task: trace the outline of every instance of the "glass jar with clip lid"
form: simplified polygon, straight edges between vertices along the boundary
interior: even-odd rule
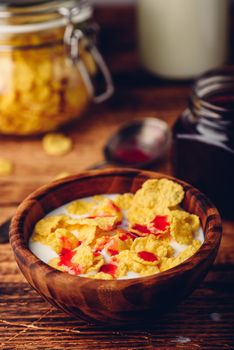
[[[30,1],[2,1],[0,7],[0,133],[5,134],[26,135],[42,133],[53,130],[70,121],[81,116],[90,102],[102,102],[113,94],[113,86],[110,73],[104,61],[95,44],[96,35],[98,27],[92,18],[93,11],[91,6],[87,0],[74,0],[64,1],[58,0]]]

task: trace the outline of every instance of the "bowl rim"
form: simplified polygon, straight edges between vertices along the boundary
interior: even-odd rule
[[[218,249],[221,240],[222,232],[222,224],[219,212],[209,199],[201,192],[197,189],[189,184],[179,179],[172,176],[157,172],[131,168],[110,168],[103,170],[92,170],[80,172],[74,175],[58,180],[52,182],[40,187],[34,191],[24,199],[17,209],[15,214],[12,219],[9,232],[11,245],[18,264],[18,258],[28,266],[33,265],[33,269],[36,266],[43,270],[44,274],[52,274],[54,278],[58,277],[66,279],[66,283],[77,281],[78,285],[80,281],[92,281],[94,287],[101,282],[111,287],[123,287],[130,284],[161,280],[165,278],[169,278],[184,272],[191,270],[202,262],[211,252]],[[31,206],[35,204],[35,200],[39,200],[50,192],[73,182],[75,183],[81,179],[104,176],[113,176],[122,174],[123,176],[128,174],[137,175],[141,175],[150,179],[165,178],[176,182],[182,185],[185,191],[189,190],[193,190],[194,194],[199,195],[199,201],[205,201],[207,207],[210,212],[207,216],[207,220],[214,221],[215,225],[212,224],[212,230],[209,230],[209,235],[212,235],[212,241],[209,241],[205,234],[204,241],[201,246],[195,254],[180,264],[163,272],[146,276],[124,279],[114,279],[110,280],[96,279],[91,279],[88,277],[73,275],[55,269],[45,263],[32,253],[28,246],[28,242],[24,238],[23,229],[25,220],[30,210]]]

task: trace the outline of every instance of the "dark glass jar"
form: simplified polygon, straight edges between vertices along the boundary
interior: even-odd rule
[[[213,202],[217,206],[224,217],[234,217],[234,67],[226,68],[210,71],[197,79],[193,87],[188,107],[174,125],[173,132],[173,156],[174,172],[176,176],[190,183],[208,195]]]

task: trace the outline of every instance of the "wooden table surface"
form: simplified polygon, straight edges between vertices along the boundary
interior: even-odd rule
[[[131,328],[107,327],[91,324],[74,319],[57,310],[41,298],[28,284],[20,272],[14,260],[9,243],[0,245],[0,349],[111,349],[212,349],[234,349],[234,248],[233,244],[234,234],[234,221],[223,221],[224,232],[221,247],[214,266],[200,287],[182,304],[153,323],[141,325]],[[131,7],[110,9],[104,8],[98,10],[96,16],[103,29],[101,37],[104,53],[113,73],[116,87],[116,94],[110,101],[102,105],[92,107],[83,119],[71,127],[66,128],[65,132],[71,136],[74,142],[74,150],[64,157],[50,157],[43,152],[40,138],[22,139],[0,137],[0,156],[10,159],[15,163],[15,172],[11,177],[0,178],[0,223],[12,215],[20,202],[33,190],[52,179],[60,172],[76,173],[102,159],[102,148],[107,138],[123,123],[137,117],[157,117],[167,121],[171,125],[185,107],[190,88],[190,83],[161,82],[140,70],[135,47],[134,24],[134,13]],[[154,170],[171,174],[170,161],[167,159]]]

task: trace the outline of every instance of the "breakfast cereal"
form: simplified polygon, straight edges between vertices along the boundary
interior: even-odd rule
[[[13,163],[9,160],[4,158],[0,158],[0,176],[8,176],[12,174],[13,172]]]
[[[123,194],[95,196],[74,201],[56,210],[37,223],[30,241],[31,250],[36,254],[35,244],[41,244],[51,248],[57,255],[46,261],[49,265],[58,270],[75,275],[98,279],[121,279],[146,276],[160,273],[180,264],[194,254],[200,247],[204,239],[200,225],[200,221],[198,217],[183,210],[180,205],[184,197],[184,191],[181,185],[166,179],[147,180],[135,194],[127,193]]]
[[[63,37],[64,33],[60,28],[48,31],[44,31],[22,35],[13,34],[1,37],[0,44],[11,49],[0,52],[0,132],[6,134],[14,134],[25,135],[51,131],[55,129],[59,126],[81,115],[91,99],[91,94],[86,87],[79,66],[71,61],[67,49],[63,43]],[[83,47],[85,45],[80,45],[80,56],[90,74],[95,74],[96,70],[96,66],[93,59],[88,50]]]
[[[66,154],[70,152],[72,148],[72,140],[68,137],[60,133],[52,133],[45,135],[42,140],[42,144],[45,151],[48,155],[59,156],[65,155]]]

